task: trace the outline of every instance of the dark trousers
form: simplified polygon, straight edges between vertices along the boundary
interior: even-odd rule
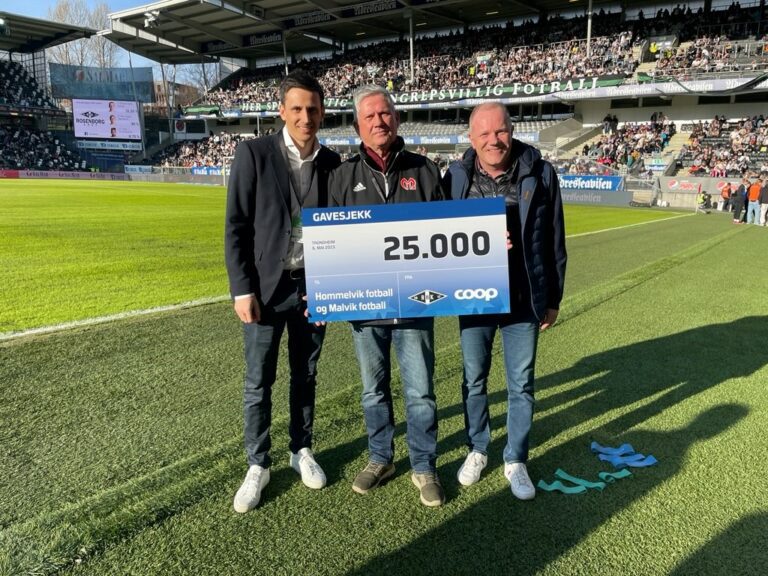
[[[244,340],[246,371],[244,391],[244,425],[245,445],[248,464],[268,467],[271,463],[269,452],[271,445],[270,430],[271,426],[272,388],[275,381],[281,337],[287,326],[288,333],[288,351],[290,372],[289,409],[289,449],[294,453],[305,447],[311,447],[314,413],[317,366],[326,329],[310,323],[304,315],[305,303],[302,298],[305,294],[304,279],[293,279],[285,272],[270,302],[261,306],[261,318],[258,323],[244,324]]]

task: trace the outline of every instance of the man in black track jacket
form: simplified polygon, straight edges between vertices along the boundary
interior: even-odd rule
[[[434,335],[432,318],[352,322],[353,339],[360,367],[363,387],[362,402],[368,436],[369,462],[353,481],[353,490],[363,495],[394,474],[394,418],[392,405],[390,352],[393,345],[398,359],[406,404],[407,435],[413,482],[419,489],[421,502],[427,506],[439,506],[444,503],[444,493],[436,473],[437,441],[437,414],[433,383],[434,361]],[[356,91],[354,97],[355,127],[362,141],[359,154],[345,162],[331,174],[329,181],[330,206],[343,206],[388,204],[442,200],[439,170],[435,164],[425,157],[404,150],[404,140],[397,136],[399,118],[388,92],[379,86],[364,86]]]

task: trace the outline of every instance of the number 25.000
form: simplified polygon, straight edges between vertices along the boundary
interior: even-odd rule
[[[485,256],[490,250],[490,239],[488,233],[483,231],[478,231],[471,234],[471,239],[466,233],[458,232],[449,236],[439,233],[430,236],[428,250],[422,251],[419,242],[419,237],[415,235],[402,237],[390,236],[384,238],[385,245],[384,260],[413,260],[419,258],[444,258],[450,254],[456,257],[463,257],[471,253],[477,256]]]

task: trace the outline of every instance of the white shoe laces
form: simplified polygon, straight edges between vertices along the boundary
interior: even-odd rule
[[[471,452],[469,456],[466,461],[466,466],[470,469],[473,474],[482,470],[483,465],[482,458],[483,455],[477,452]]]
[[[250,490],[258,489],[262,475],[264,472],[264,468],[255,468],[255,467],[248,471],[247,478],[247,488],[250,492]]]
[[[525,488],[530,489],[534,487],[523,467],[516,467],[515,471],[512,476],[512,478],[518,488]]]
[[[308,455],[306,455],[301,458],[300,465],[305,464],[309,469],[310,474],[313,476],[318,476],[322,474],[322,469],[312,457]]]

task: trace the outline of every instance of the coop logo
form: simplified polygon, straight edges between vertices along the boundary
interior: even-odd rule
[[[411,300],[418,302],[422,304],[429,305],[439,301],[447,297],[446,295],[432,290],[427,289],[419,292],[408,297]]]
[[[498,295],[498,290],[494,288],[483,289],[482,287],[477,289],[459,289],[454,292],[454,297],[458,300],[470,300],[475,299],[489,301],[497,297]]]

